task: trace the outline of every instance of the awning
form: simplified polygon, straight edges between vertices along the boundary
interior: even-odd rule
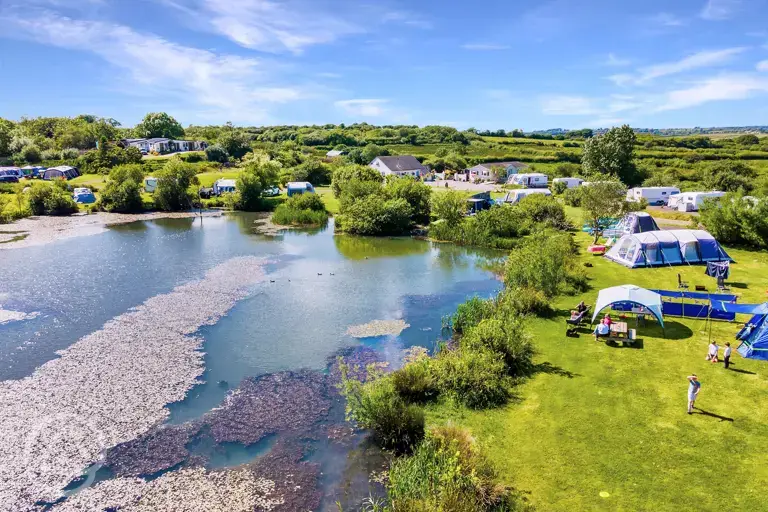
[[[711,309],[732,313],[756,315],[768,313],[768,303],[760,304],[737,304],[735,303],[717,300],[711,300]]]
[[[624,285],[615,287],[604,289],[599,292],[596,306],[593,314],[592,321],[593,323],[602,310],[616,303],[632,303],[645,308],[653,314],[657,319],[662,327],[664,327],[661,296],[657,293],[634,285]]]

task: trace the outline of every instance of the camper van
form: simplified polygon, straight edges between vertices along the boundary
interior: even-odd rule
[[[548,179],[547,175],[539,173],[524,173],[520,174],[512,175],[507,182],[510,184],[523,186],[527,188],[546,188],[548,184]]]
[[[678,187],[638,187],[627,190],[627,201],[640,202],[643,198],[647,200],[648,204],[656,206],[661,205],[666,205],[672,195],[681,193]]]
[[[565,183],[568,189],[575,188],[582,185],[584,182],[584,180],[580,178],[570,177],[564,178],[557,178],[553,179],[553,184],[558,183]]]
[[[150,193],[154,193],[157,187],[158,182],[157,178],[150,176],[149,176],[144,179],[144,186],[145,192]]]
[[[698,211],[706,199],[716,199],[724,196],[726,192],[716,191],[710,192],[687,192],[681,195],[675,202],[679,211],[687,212]]]
[[[497,201],[501,204],[515,204],[526,197],[533,194],[542,194],[546,196],[551,196],[552,194],[550,190],[546,189],[542,189],[521,189],[515,190],[508,192],[504,198]]]

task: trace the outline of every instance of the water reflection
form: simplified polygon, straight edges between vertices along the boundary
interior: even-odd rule
[[[339,253],[345,257],[354,260],[360,260],[369,258],[386,257],[394,257],[415,255],[428,253],[430,250],[430,244],[426,242],[404,237],[377,238],[365,237],[360,237],[345,235],[335,235],[334,242]]]

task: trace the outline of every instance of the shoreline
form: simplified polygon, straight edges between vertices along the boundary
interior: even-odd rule
[[[127,214],[100,212],[93,214],[77,214],[70,216],[57,217],[53,216],[35,216],[22,219],[6,225],[0,225],[0,251],[45,245],[62,240],[79,237],[97,235],[105,232],[112,226],[136,222],[170,218],[173,219],[201,217],[219,217],[223,213],[219,211],[206,211],[201,213],[188,211],[189,212],[156,212],[136,214]]]

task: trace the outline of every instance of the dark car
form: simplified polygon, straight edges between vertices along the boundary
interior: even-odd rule
[[[18,183],[19,181],[18,177],[10,175],[0,175],[0,183]]]

